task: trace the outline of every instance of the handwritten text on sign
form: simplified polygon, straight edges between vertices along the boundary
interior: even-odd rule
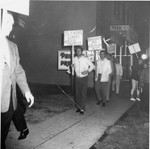
[[[97,37],[92,37],[88,38],[88,50],[98,50],[102,49],[102,40],[101,36],[95,36]]]
[[[133,54],[141,51],[139,43],[135,43],[135,44],[128,46],[130,54]]]
[[[71,65],[71,51],[69,50],[59,50],[58,53],[58,70],[68,70],[70,65]]]
[[[116,49],[116,44],[114,43],[110,44],[109,45],[108,43],[107,48],[108,53],[113,54],[111,53],[115,53]]]
[[[96,51],[90,50],[92,51],[86,50],[82,52],[84,53],[83,54],[87,57],[88,57],[88,59],[92,62],[94,62],[94,54],[96,57],[95,57],[97,61],[99,58],[99,54],[100,50],[94,50]],[[95,54],[96,54],[97,55],[95,55]]]
[[[83,45],[83,30],[72,30],[68,31],[64,31],[64,46],[80,45]]]

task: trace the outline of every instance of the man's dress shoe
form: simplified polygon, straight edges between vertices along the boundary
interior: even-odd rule
[[[84,110],[80,110],[80,114],[83,115],[84,114]]]
[[[30,130],[26,129],[20,132],[20,137],[19,135],[18,140],[21,140],[26,138],[29,133],[29,131]]]
[[[80,109],[77,109],[76,112],[80,112]]]

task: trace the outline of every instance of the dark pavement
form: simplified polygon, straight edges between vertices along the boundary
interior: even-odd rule
[[[113,125],[135,102],[129,100],[130,85],[129,82],[122,82],[120,95],[117,96],[113,93],[110,101],[105,108],[100,105],[96,105],[95,95],[91,92],[88,93],[88,100],[86,104],[86,111],[84,115],[80,115],[76,113],[74,108],[50,118],[47,120],[37,124],[32,124],[28,125],[29,127],[30,133],[26,139],[21,141],[17,141],[18,131],[14,131],[9,134],[7,141],[7,149],[88,149],[104,134],[105,130]]]

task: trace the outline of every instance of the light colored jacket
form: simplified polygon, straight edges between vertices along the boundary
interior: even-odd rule
[[[10,97],[12,96],[13,107],[15,110],[17,105],[16,90],[16,83],[17,83],[23,94],[24,96],[25,92],[30,91],[29,86],[28,86],[26,77],[25,72],[21,65],[20,64],[20,59],[18,51],[18,49],[17,45],[12,42],[8,40],[9,49],[10,55],[10,66],[7,61],[4,62],[4,66],[2,70],[2,82],[0,82],[2,87],[1,92],[1,112],[7,112],[9,108],[10,102]],[[11,88],[12,90],[12,95],[11,92]]]
[[[99,73],[101,73],[101,80],[99,81],[104,82],[108,82],[109,80],[109,74],[111,74],[112,73],[111,64],[109,60],[105,58],[102,62],[102,60],[98,60],[97,62],[97,66],[96,64],[97,68],[96,74],[97,73],[95,80],[97,81]]]
[[[118,63],[115,64],[116,68],[116,75],[118,76],[122,76],[123,74],[123,72],[122,65]]]

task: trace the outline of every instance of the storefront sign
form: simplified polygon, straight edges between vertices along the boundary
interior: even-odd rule
[[[111,25],[110,27],[110,31],[128,31],[129,29],[129,25]]]

